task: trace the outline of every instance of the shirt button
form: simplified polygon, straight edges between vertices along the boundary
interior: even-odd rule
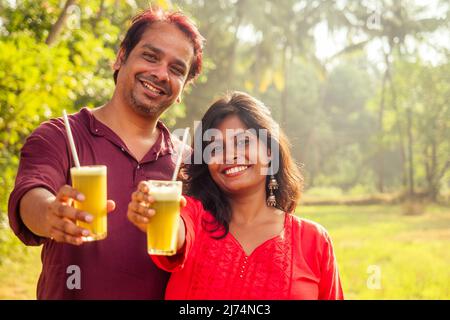
[[[95,132],[98,133],[98,129],[95,129]]]
[[[138,164],[137,169],[140,169],[140,165],[139,166]]]
[[[122,146],[121,151],[124,152],[125,152],[125,150]]]

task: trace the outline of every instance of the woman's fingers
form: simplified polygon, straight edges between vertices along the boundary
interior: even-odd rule
[[[114,211],[116,206],[114,201],[112,200],[107,200],[107,212],[109,213],[113,211]]]
[[[183,196],[181,196],[180,203],[180,205],[182,208],[186,206],[187,205],[187,201],[185,197]]]
[[[151,195],[138,191],[132,193],[132,201],[143,202],[147,202],[145,203],[151,204],[154,202],[154,198]]]
[[[140,215],[148,219],[152,217],[155,213],[155,210],[147,207],[143,205],[138,202],[134,201],[133,201],[131,202],[130,202],[128,207],[128,211],[132,211],[132,212]]]

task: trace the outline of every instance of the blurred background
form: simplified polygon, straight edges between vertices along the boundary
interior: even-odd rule
[[[85,106],[94,107],[106,103],[114,89],[111,65],[132,16],[150,5],[183,10],[196,22],[206,39],[204,71],[198,81],[185,92],[183,103],[172,107],[163,118],[171,129],[194,125],[214,99],[227,90],[246,91],[266,103],[291,141],[293,153],[305,176],[305,193],[297,211],[298,215],[321,223],[331,233],[347,299],[450,299],[450,23],[448,0],[333,0],[215,0],[156,1],[120,0],[0,0],[0,299],[34,299],[37,279],[41,268],[39,248],[27,248],[16,239],[9,228],[7,218],[7,201],[13,186],[21,148],[27,135],[44,120],[60,116],[63,108],[74,112]]]

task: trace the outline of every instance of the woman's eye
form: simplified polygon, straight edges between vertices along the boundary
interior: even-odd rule
[[[249,143],[249,139],[247,138],[243,139],[238,140],[236,145],[239,147],[240,146],[245,146]]]
[[[215,145],[212,149],[211,153],[212,153],[213,156],[218,155],[223,153],[223,146],[219,145]]]

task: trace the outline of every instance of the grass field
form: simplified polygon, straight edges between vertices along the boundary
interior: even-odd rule
[[[322,224],[329,232],[333,240],[346,299],[450,299],[450,208],[435,206],[428,207],[425,214],[417,216],[402,216],[400,206],[325,206],[315,207],[307,206],[298,208],[299,215]],[[27,248],[19,244],[10,231],[0,229],[0,299],[34,299],[36,283],[41,266],[39,256],[41,248]]]

